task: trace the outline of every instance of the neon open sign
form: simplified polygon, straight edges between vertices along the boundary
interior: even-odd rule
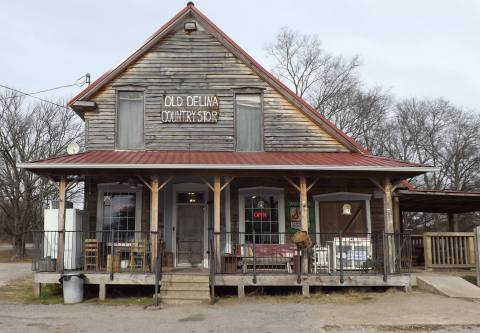
[[[254,211],[253,214],[253,218],[256,219],[265,219],[269,216],[267,216],[267,212],[265,211]]]

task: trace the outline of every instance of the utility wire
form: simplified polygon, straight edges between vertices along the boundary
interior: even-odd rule
[[[0,87],[16,92],[22,95],[23,96],[28,96],[47,103],[66,109],[68,109],[68,107],[46,100],[34,95],[59,89],[75,86],[81,87],[86,84],[89,84],[90,78],[89,74],[87,74],[77,79],[73,84],[65,85],[57,87],[29,93],[25,92],[0,84]],[[17,98],[21,96],[10,96],[12,97],[7,97],[0,100],[1,101],[7,100],[13,98]],[[83,79],[83,82],[79,81]]]
[[[24,92],[10,87],[0,84],[0,87],[16,92],[21,94],[27,96],[34,98],[43,102],[45,102],[61,108],[68,109],[68,107],[49,101],[33,95],[29,93]],[[16,97],[15,95],[14,97]]]

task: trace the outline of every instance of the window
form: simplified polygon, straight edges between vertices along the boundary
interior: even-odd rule
[[[142,149],[144,146],[144,95],[143,91],[119,91],[118,94],[117,110],[116,143],[116,149]]]
[[[109,231],[113,230],[121,232],[118,234],[126,240],[134,238],[136,227],[136,193],[122,192],[103,192],[103,231]]]
[[[242,242],[252,243],[255,239],[255,243],[264,244],[276,244],[284,242],[285,222],[285,207],[283,189],[279,188],[261,187],[256,187],[252,188],[239,189],[239,229]]]
[[[253,242],[253,234],[255,231],[255,243],[264,243],[268,244],[273,243],[279,243],[279,239],[278,235],[279,229],[279,222],[278,201],[275,195],[263,196],[250,195],[245,197],[245,242]]]
[[[239,151],[263,151],[263,123],[262,100],[260,94],[235,94],[235,104],[236,150]]]

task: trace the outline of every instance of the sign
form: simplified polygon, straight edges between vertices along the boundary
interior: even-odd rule
[[[298,230],[302,230],[301,221],[301,209],[297,201],[287,201],[287,209],[286,213],[287,217],[287,227],[289,231],[293,232]],[[309,224],[309,232],[315,232],[315,213],[313,203],[309,201],[307,205],[308,206]]]
[[[166,95],[162,97],[161,114],[161,121],[164,123],[217,123],[219,116],[219,103],[217,95]]]
[[[254,211],[253,214],[253,219],[256,220],[263,220],[268,218],[267,212],[262,210],[260,211]]]

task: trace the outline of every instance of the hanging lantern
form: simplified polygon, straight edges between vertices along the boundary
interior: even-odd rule
[[[352,215],[352,211],[351,213],[352,208],[351,204],[347,203],[346,203],[342,205],[342,215],[348,215],[346,216]]]

